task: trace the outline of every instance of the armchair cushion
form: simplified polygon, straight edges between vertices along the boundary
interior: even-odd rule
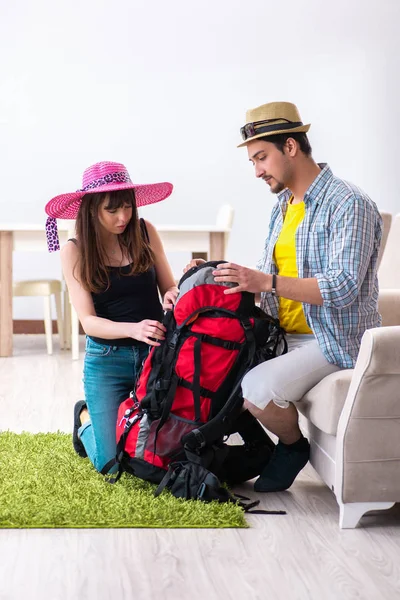
[[[344,369],[331,374],[326,377],[308,392],[303,397],[296,405],[299,411],[317,427],[326,433],[332,435],[336,435],[339,418],[343,408],[350,385],[354,369]]]

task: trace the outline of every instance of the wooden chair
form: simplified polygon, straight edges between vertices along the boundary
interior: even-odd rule
[[[53,351],[52,326],[52,320],[51,297],[54,296],[55,301],[57,325],[60,347],[63,350],[65,341],[63,311],[62,306],[62,299],[63,283],[61,279],[38,279],[36,280],[28,280],[14,281],[12,289],[13,297],[36,296],[42,296],[44,300],[44,323],[46,340],[47,352],[51,355]]]
[[[51,295],[55,297],[56,313],[60,348],[64,349],[64,329],[62,305],[61,296],[62,298],[62,284],[61,280],[26,280],[13,282],[13,297],[30,296],[42,296],[44,299],[44,324],[45,330],[47,351],[50,356],[53,352],[52,327]]]

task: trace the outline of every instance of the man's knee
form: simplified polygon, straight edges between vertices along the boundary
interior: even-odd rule
[[[270,400],[266,402],[264,406],[260,407],[250,401],[250,400],[246,399],[244,401],[244,406],[253,416],[258,417],[262,415],[272,414],[275,412],[273,407],[277,408],[273,401]]]
[[[291,422],[296,414],[297,419],[297,410],[291,402],[286,404],[284,407],[278,405],[272,400],[268,401],[264,408],[258,407],[247,399],[244,399],[244,407],[257,418],[268,419],[272,421]]]
[[[284,388],[285,378],[281,372],[280,361],[281,357],[279,357],[260,364],[248,372],[242,380],[242,390],[244,398],[259,410],[263,410],[273,401],[284,406],[288,404],[285,401]]]
[[[267,400],[262,407],[261,407],[247,399],[245,399],[244,402],[244,408],[248,410],[251,414],[257,418],[258,418],[262,415],[268,414],[271,410],[268,410],[268,406],[274,403],[270,400]]]
[[[244,408],[252,412],[252,407],[253,409],[254,405],[246,399],[244,399],[244,403],[243,404]]]

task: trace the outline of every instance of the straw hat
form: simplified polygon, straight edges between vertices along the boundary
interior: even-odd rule
[[[240,130],[242,136],[243,142],[237,146],[242,147],[251,141],[258,138],[286,133],[306,132],[310,129],[310,124],[304,125],[301,119],[298,109],[294,104],[287,102],[272,102],[247,111],[246,116],[246,124]]]
[[[126,168],[123,164],[111,162],[100,162],[89,167],[84,171],[82,181],[82,188],[75,192],[59,195],[53,198],[46,204],[45,211],[50,217],[65,219],[76,219],[82,199],[85,194],[92,193],[107,192],[130,189],[135,189],[136,206],[138,207],[158,202],[164,199],[170,195],[173,188],[172,184],[166,182],[151,184],[137,184],[133,183]]]
[[[86,194],[134,189],[135,193],[136,206],[138,207],[162,201],[171,194],[173,187],[171,183],[166,182],[150,184],[137,184],[133,183],[125,166],[119,163],[105,161],[94,164],[84,171],[82,181],[82,188],[74,192],[59,195],[51,199],[45,206],[45,211],[49,216],[46,223],[46,233],[49,252],[60,250],[56,219],[76,219],[82,200]]]

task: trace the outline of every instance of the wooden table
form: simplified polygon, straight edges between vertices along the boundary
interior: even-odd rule
[[[13,280],[12,267],[12,251],[46,251],[46,239],[44,225],[28,224],[0,224],[0,357],[12,356],[12,338],[13,328],[12,305],[12,284]],[[194,254],[201,252],[205,252],[210,260],[223,260],[225,255],[225,237],[230,231],[214,225],[207,226],[199,225],[156,225],[164,245],[166,252],[181,251],[188,251]],[[68,230],[67,221],[58,224],[60,241],[61,246],[68,238]]]

